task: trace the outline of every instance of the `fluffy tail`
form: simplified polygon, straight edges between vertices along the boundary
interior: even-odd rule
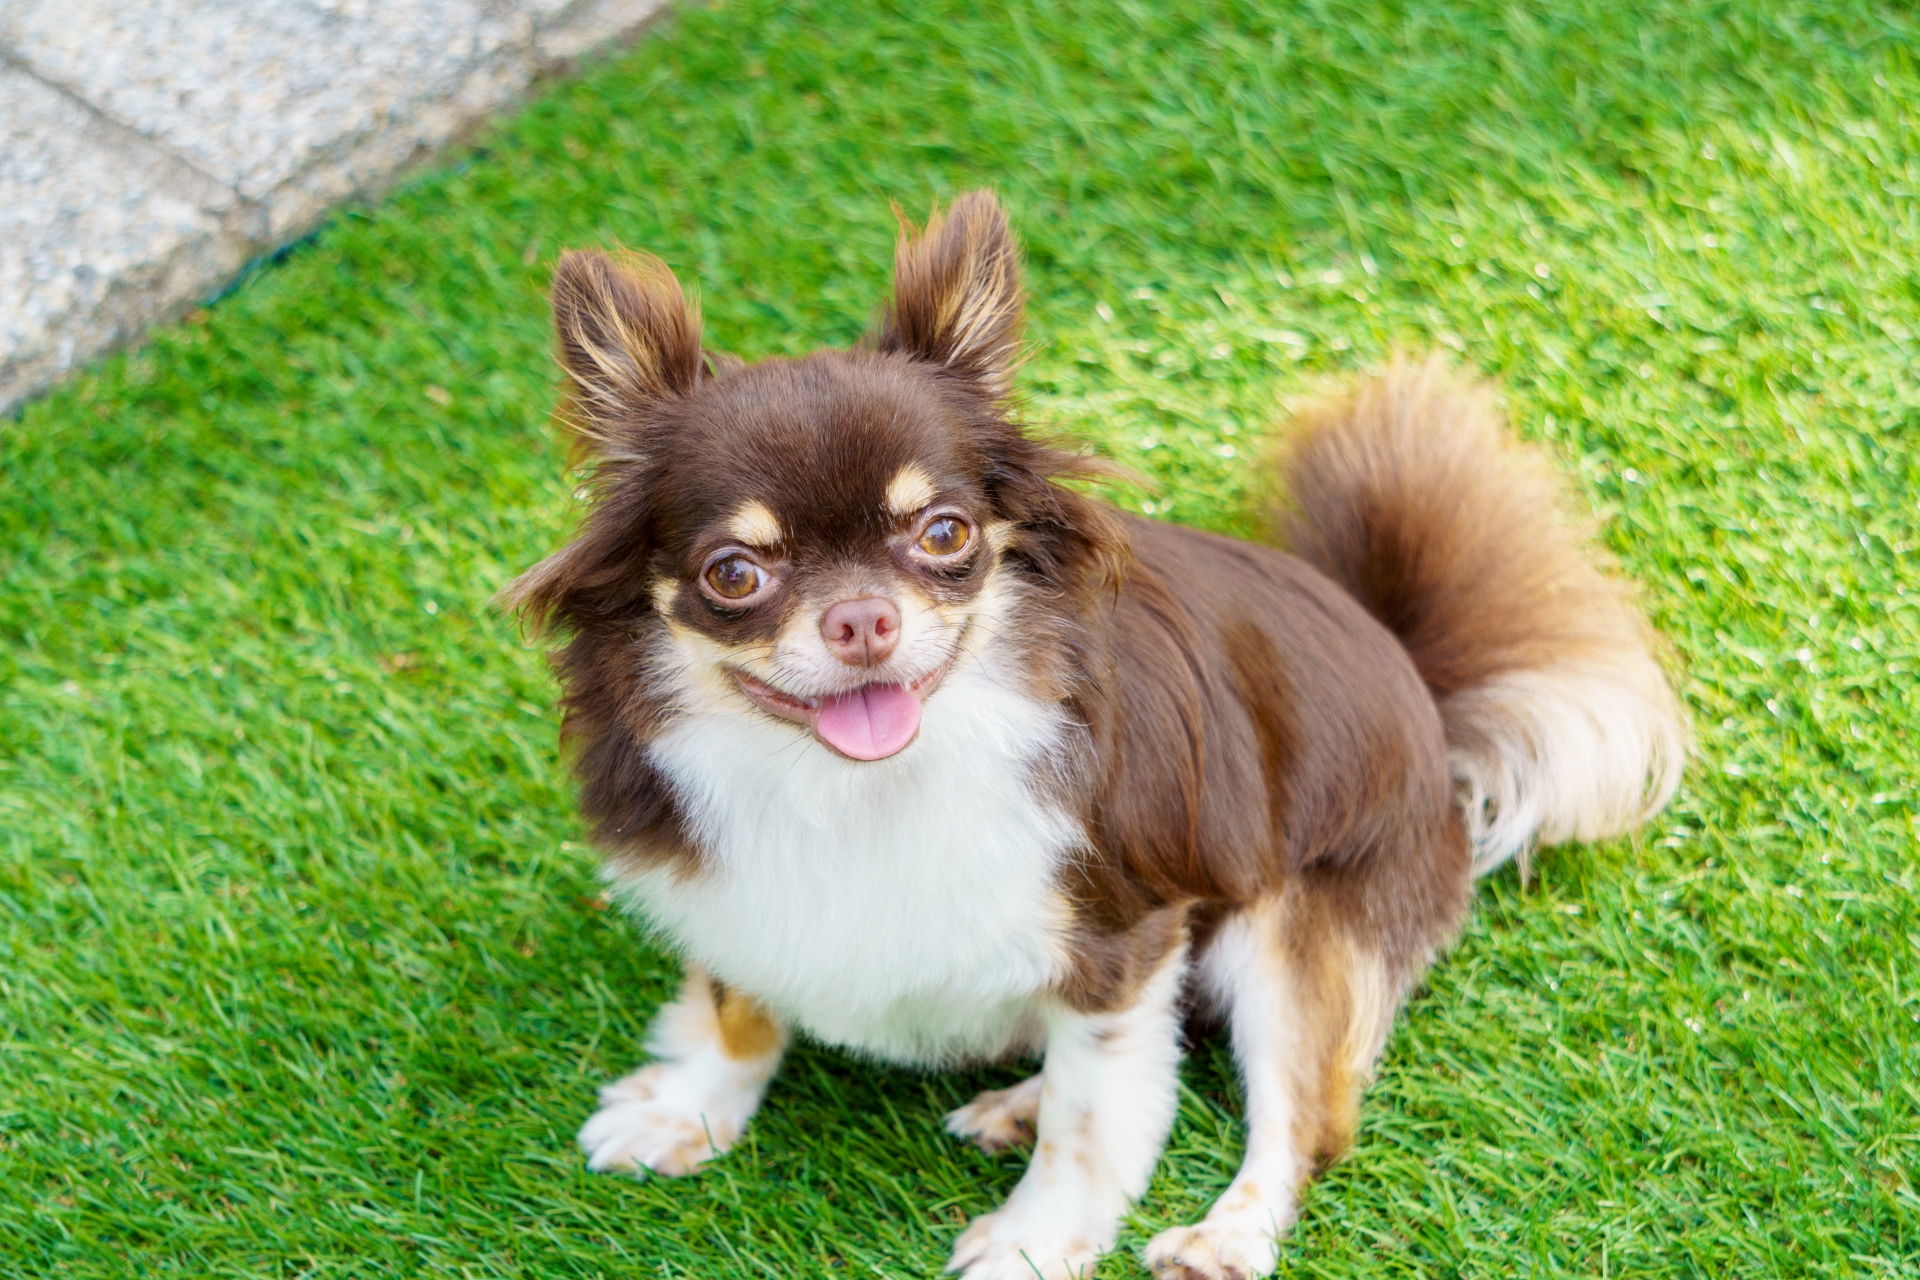
[[[1631,604],[1628,585],[1602,571],[1585,534],[1563,515],[1559,482],[1541,457],[1506,434],[1487,387],[1449,370],[1437,356],[1419,364],[1397,359],[1383,374],[1301,414],[1282,468],[1288,501],[1277,523],[1290,549],[1343,585],[1401,639],[1440,706],[1460,800],[1475,847],[1475,872],[1482,875],[1540,843],[1604,837],[1634,827],[1662,809],[1678,783],[1689,742],[1684,715],[1651,652],[1651,632]]]

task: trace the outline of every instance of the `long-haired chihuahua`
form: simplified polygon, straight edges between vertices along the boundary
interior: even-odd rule
[[[1151,1175],[1172,1122],[1184,1028],[1191,1019],[1224,1023],[1246,1085],[1245,1163],[1203,1220],[1155,1236],[1144,1257],[1155,1276],[1220,1280],[1268,1273],[1309,1177],[1351,1139],[1358,1096],[1405,996],[1457,930],[1475,877],[1541,844],[1617,834],[1657,812],[1674,790],[1687,750],[1686,724],[1624,585],[1599,567],[1544,463],[1504,434],[1487,391],[1436,362],[1402,362],[1299,415],[1279,477],[1274,548],[1135,518],[1061,484],[1099,465],[1023,432],[1008,402],[1024,307],[1017,246],[995,198],[976,191],[899,239],[891,297],[859,347],[749,364],[703,349],[698,313],[663,263],[641,255],[565,254],[552,289],[560,358],[571,383],[563,415],[593,459],[593,507],[577,537],[509,588],[525,616],[568,637],[555,659],[584,810],[616,894],[686,958],[685,986],[654,1020],[651,1064],[609,1085],[579,1135],[592,1169],[684,1174],[731,1147],[759,1105],[794,1030],[874,1058],[929,1067],[1038,1053],[1039,1074],[951,1113],[946,1128],[991,1149],[1031,1140],[1032,1162],[1005,1204],[961,1232],[948,1267],[972,1280],[1086,1275]]]

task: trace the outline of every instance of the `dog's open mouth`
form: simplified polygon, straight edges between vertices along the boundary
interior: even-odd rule
[[[800,698],[785,693],[739,670],[732,673],[745,695],[773,715],[808,726],[823,744],[847,758],[864,761],[879,760],[896,754],[912,742],[919,730],[923,702],[947,671],[946,664],[910,683],[874,683],[843,693],[815,698]]]

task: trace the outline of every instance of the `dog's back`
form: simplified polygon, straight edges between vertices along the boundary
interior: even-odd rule
[[[1107,770],[1099,802],[1099,847],[1126,863],[1112,892],[1152,890],[1161,901],[1197,901],[1204,916],[1257,900],[1308,869],[1349,869],[1396,882],[1398,894],[1420,899],[1432,921],[1415,925],[1412,951],[1424,955],[1464,908],[1466,875],[1450,866],[1459,837],[1442,722],[1420,674],[1397,639],[1347,592],[1303,560],[1272,548],[1142,519],[1125,521],[1134,559],[1111,612],[1114,676],[1106,703],[1116,724],[1103,745]]]
[[[1284,497],[1275,530],[1293,553],[1136,518],[1123,522],[1133,558],[1107,620],[1113,670],[1088,699],[1103,767],[1093,823],[1099,837],[1085,892],[1119,918],[1136,917],[1162,902],[1195,901],[1201,942],[1211,920],[1272,894],[1303,872],[1343,870],[1370,906],[1369,944],[1396,977],[1422,964],[1450,933],[1466,901],[1462,834],[1476,875],[1543,843],[1616,834],[1660,809],[1675,787],[1686,748],[1685,725],[1621,583],[1596,569],[1544,463],[1503,433],[1484,390],[1438,364],[1403,362],[1302,414],[1278,477]]]

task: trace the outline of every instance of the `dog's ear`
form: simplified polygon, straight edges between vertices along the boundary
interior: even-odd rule
[[[699,310],[663,261],[645,254],[572,251],[562,254],[553,282],[552,305],[559,357],[571,383],[557,417],[571,430],[576,462],[590,461],[600,498],[577,539],[527,571],[498,594],[495,602],[519,613],[535,632],[544,630],[559,616],[574,624],[617,615],[633,607],[637,579],[630,569],[646,542],[640,532],[650,495],[646,463],[653,411],[664,402],[687,395],[729,358],[701,351]]]
[[[704,374],[699,312],[668,267],[653,256],[623,251],[616,256],[595,252],[569,251],[560,258],[553,285],[552,304],[560,361],[573,381],[570,415],[582,440],[604,457],[617,457],[631,449],[631,430],[649,407],[664,399],[685,395],[696,387]]]
[[[896,249],[893,295],[870,342],[878,350],[904,353],[947,368],[976,383],[994,399],[1003,396],[1009,388],[1022,325],[1024,297],[1019,278],[1019,253],[1005,215],[992,193],[977,190],[957,197],[944,215],[936,207],[924,232],[916,233],[904,223]]]

